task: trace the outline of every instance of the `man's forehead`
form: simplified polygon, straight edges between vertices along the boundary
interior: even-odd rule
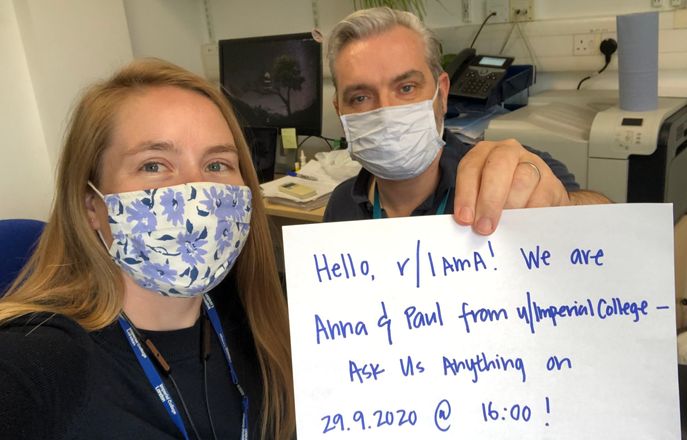
[[[350,42],[342,48],[337,57],[335,65],[337,81],[343,80],[347,83],[354,83],[374,81],[383,82],[389,82],[404,76],[426,76],[430,71],[425,55],[424,43],[418,33],[410,29],[400,26],[395,27],[381,33]]]

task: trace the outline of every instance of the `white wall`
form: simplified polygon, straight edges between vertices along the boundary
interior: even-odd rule
[[[23,217],[46,219],[53,194],[53,176],[60,150],[65,126],[72,105],[82,88],[94,81],[110,75],[112,71],[132,58],[131,45],[122,0],[16,0],[12,2],[5,0],[0,2],[0,50],[4,59],[0,66],[0,126],[2,130],[0,173],[0,218]]]
[[[49,154],[52,164],[56,163],[67,117],[78,92],[86,85],[109,74],[115,69],[132,58],[131,46],[123,6],[121,0],[64,0],[57,2],[50,0],[15,0],[16,17],[19,25]]]
[[[203,13],[202,1],[196,0],[124,0],[124,4],[133,53],[134,57],[158,57],[184,67],[189,70],[200,75],[204,74],[201,56],[201,45],[208,41],[206,34]]]
[[[0,1],[0,52],[4,58],[0,66],[0,131],[2,135],[0,145],[0,218],[25,218],[44,219],[52,198],[52,167],[49,160],[41,123],[18,25],[15,18],[15,10],[12,2]]]

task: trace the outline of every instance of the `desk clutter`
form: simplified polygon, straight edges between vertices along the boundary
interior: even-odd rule
[[[457,116],[446,119],[444,123],[446,128],[459,138],[462,142],[473,145],[484,139],[484,133],[491,120],[501,115],[509,113],[509,110],[497,105],[486,109],[461,110]]]
[[[351,159],[349,154],[345,149],[327,152],[320,152],[315,155],[315,159],[304,164],[299,171],[261,184],[263,196],[272,203],[308,210],[316,209],[326,205],[330,195],[337,185],[347,179],[356,176],[360,169],[360,165]]]

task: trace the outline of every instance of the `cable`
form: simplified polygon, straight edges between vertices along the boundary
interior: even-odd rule
[[[538,61],[534,52],[530,44],[528,39],[522,30],[519,22],[515,22],[515,26],[526,48],[532,62],[534,70],[533,75],[533,83],[536,82],[536,78],[538,70]]]
[[[207,361],[211,354],[211,342],[210,340],[211,336],[210,329],[211,323],[204,309],[202,313],[200,333],[201,335],[201,360],[203,367],[203,380],[204,396],[206,407],[209,423],[214,440],[218,439],[215,429],[209,402],[207,371]]]
[[[478,30],[469,48],[473,48],[474,45],[477,39],[483,28],[487,22],[490,18],[497,15],[496,12],[491,12],[483,21]]]
[[[318,135],[307,135],[305,138],[298,143],[297,147],[300,148],[303,144],[307,140],[312,137],[316,137],[321,139],[325,141],[325,142],[331,150],[335,150],[331,142],[340,141],[340,139],[338,139],[330,138]]]
[[[609,38],[610,39],[603,40],[600,45],[600,50],[604,55],[605,59],[605,63],[603,67],[597,72],[584,78],[579,82],[577,86],[577,90],[579,90],[584,82],[599,74],[603,73],[610,64],[612,57],[613,53],[617,52],[617,43],[615,39]]]
[[[341,139],[335,139],[322,136],[318,135],[307,135],[298,143],[296,148],[295,155],[296,161],[298,160],[300,151],[302,146],[309,138],[314,137],[319,138],[325,141],[328,146],[330,151],[334,151],[335,149],[331,142],[336,142],[336,141],[340,142],[339,147],[340,149],[341,145]]]
[[[170,380],[177,394],[178,395],[184,411],[191,427],[194,433],[199,440],[202,440],[202,438],[199,434],[191,417],[187,406],[183,397],[172,375],[167,373],[167,376]]]
[[[512,36],[515,29],[516,24],[513,24],[506,39],[505,40],[499,52],[499,55],[503,54],[504,51]]]
[[[210,408],[208,394],[207,368],[207,359],[203,359],[203,374],[204,390],[204,394],[206,405],[207,412],[210,426],[214,440],[218,440],[213,421],[212,414]]]

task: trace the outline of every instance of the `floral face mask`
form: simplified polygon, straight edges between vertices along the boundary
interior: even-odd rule
[[[190,297],[206,293],[222,281],[233,266],[244,245],[249,233],[251,212],[251,190],[247,187],[205,182],[197,182],[153,189],[103,195],[89,181],[89,184],[104,201],[107,206],[113,241],[108,250],[114,261],[142,287],[166,296]]]

